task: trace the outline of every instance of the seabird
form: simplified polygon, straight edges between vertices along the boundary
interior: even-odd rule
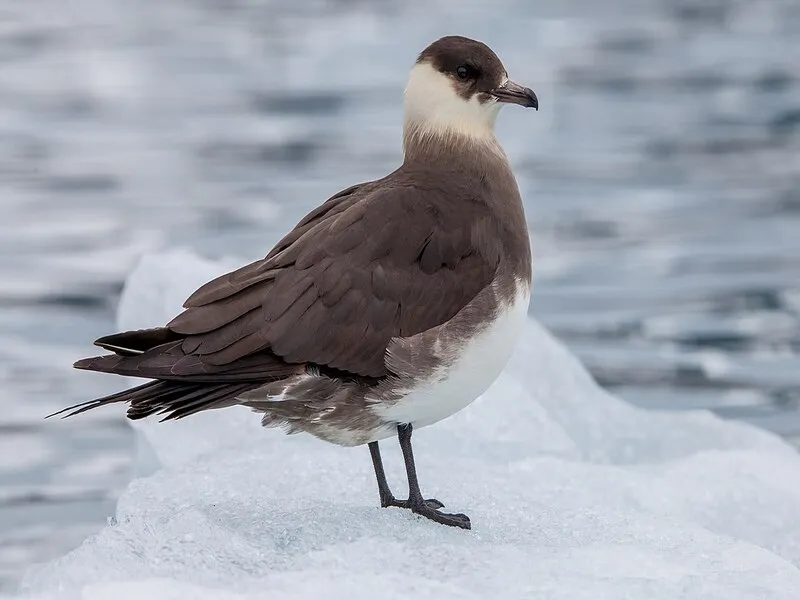
[[[404,92],[404,162],[384,178],[348,187],[309,213],[263,258],[204,284],[185,301],[184,310],[164,327],[118,333],[98,339],[94,344],[113,353],[79,360],[75,368],[150,379],[143,385],[59,411],[69,416],[112,403],[128,403],[127,417],[136,420],[155,414],[174,420],[205,410],[241,405],[260,413],[264,427],[282,427],[289,433],[305,432],[341,447],[368,444],[377,480],[381,507],[403,507],[439,523],[470,529],[468,516],[441,512],[442,502],[423,498],[417,478],[411,442],[412,430],[438,422],[462,409],[482,394],[501,373],[516,343],[529,305],[531,274],[530,244],[520,193],[508,161],[493,131],[500,108],[507,103],[539,109],[534,91],[509,80],[502,62],[485,43],[452,35],[433,42],[417,57]],[[396,500],[387,483],[377,442],[397,434],[407,470],[409,497]]]

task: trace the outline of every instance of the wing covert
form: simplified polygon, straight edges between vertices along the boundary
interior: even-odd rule
[[[408,337],[444,323],[462,308],[482,289],[491,283],[500,259],[499,232],[487,208],[469,198],[432,198],[412,187],[395,187],[370,193],[347,190],[328,201],[298,224],[265,258],[207,283],[186,301],[186,309],[166,327],[184,337],[182,351],[216,367],[228,366],[267,349],[288,363],[315,363],[361,376],[378,377],[386,375],[385,350],[392,337]]]

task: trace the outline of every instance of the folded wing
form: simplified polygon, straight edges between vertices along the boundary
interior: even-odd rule
[[[472,198],[435,198],[410,186],[372,188],[369,184],[343,191],[307,216],[264,258],[202,285],[184,304],[185,310],[164,328],[118,334],[99,339],[97,344],[116,353],[79,362],[76,367],[158,379],[200,382],[243,382],[285,377],[297,371],[298,366],[312,364],[361,377],[381,377],[387,374],[384,351],[392,338],[411,336],[446,322],[493,280],[499,259],[499,232],[487,208]]]

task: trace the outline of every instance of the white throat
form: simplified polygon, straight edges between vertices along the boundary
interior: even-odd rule
[[[476,141],[495,142],[494,127],[501,105],[495,102],[480,103],[476,96],[466,100],[458,94],[450,78],[426,62],[415,64],[412,69],[405,92],[405,136],[464,136]]]

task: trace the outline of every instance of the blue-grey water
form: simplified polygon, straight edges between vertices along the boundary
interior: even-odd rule
[[[112,330],[115,304],[126,274],[143,252],[182,244],[210,256],[258,257],[305,212],[344,186],[383,175],[400,161],[401,93],[408,68],[423,45],[445,33],[460,33],[483,39],[498,51],[513,77],[537,90],[541,112],[506,109],[497,128],[517,172],[535,247],[536,269],[532,311],[579,355],[602,384],[634,404],[665,409],[708,408],[727,418],[746,420],[800,442],[800,51],[800,1],[760,0],[578,0],[473,2],[449,0],[379,1],[333,0],[28,0],[0,5],[0,515],[0,589],[13,585],[26,565],[62,554],[101,526],[129,477],[132,440],[119,411],[110,410],[63,422],[41,420],[50,411],[118,388],[119,380],[71,370],[72,361],[91,352],[91,340]]]

